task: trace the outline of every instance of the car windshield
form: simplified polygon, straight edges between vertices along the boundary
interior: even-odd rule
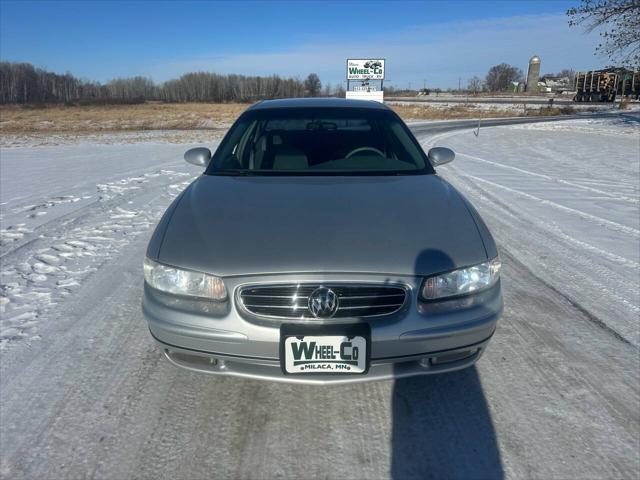
[[[304,175],[421,174],[434,173],[420,146],[397,115],[390,111],[381,109],[337,108],[311,108],[281,108],[249,110],[242,115],[227,134],[217,150],[206,172],[210,175]]]

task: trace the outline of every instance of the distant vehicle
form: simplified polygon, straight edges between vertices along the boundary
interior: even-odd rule
[[[597,71],[577,72],[575,82],[576,94],[574,98],[575,102],[614,102],[618,95],[637,100],[640,96],[640,72],[626,69],[606,69]]]
[[[144,265],[143,309],[151,332],[169,361],[190,370],[277,381],[326,384],[388,379],[452,371],[472,366],[484,351],[493,334],[503,308],[500,280],[500,262],[493,238],[475,209],[453,186],[436,174],[434,167],[454,160],[453,151],[437,146],[426,153],[394,110],[376,102],[318,98],[264,101],[247,109],[232,126],[213,155],[206,147],[187,150],[185,160],[206,169],[169,207],[150,240]]]

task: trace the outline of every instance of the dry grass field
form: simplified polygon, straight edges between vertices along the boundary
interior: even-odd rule
[[[145,104],[100,106],[56,106],[33,107],[6,105],[0,107],[0,134],[24,134],[67,133],[77,135],[104,132],[158,130],[215,130],[226,129],[230,124],[248,105],[244,104],[180,103],[171,104],[150,102]],[[404,120],[431,120],[464,119],[483,117],[509,117],[522,115],[516,111],[504,110],[480,111],[472,105],[459,105],[448,108],[440,108],[418,105],[390,105]],[[529,114],[561,114],[560,109],[541,109],[540,111],[532,110]]]
[[[248,106],[244,104],[177,103],[171,104],[149,102],[143,104],[95,106],[52,106],[40,107],[0,106],[0,133],[43,133],[47,132],[58,133],[84,133],[151,130],[214,129],[226,128]]]

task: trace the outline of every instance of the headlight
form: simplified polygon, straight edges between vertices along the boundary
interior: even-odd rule
[[[427,278],[424,280],[421,290],[421,295],[423,299],[430,300],[473,293],[486,289],[494,285],[498,280],[500,275],[501,263],[498,256],[492,260],[481,264],[457,270],[447,273]]]
[[[146,258],[144,262],[144,277],[146,282],[152,287],[161,291],[173,294],[209,299],[217,301],[224,301],[227,297],[226,288],[222,280],[218,277],[204,273],[180,269],[174,267],[166,266]]]

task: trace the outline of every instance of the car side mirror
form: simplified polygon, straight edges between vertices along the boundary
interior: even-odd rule
[[[428,151],[427,155],[431,163],[434,167],[442,165],[449,163],[453,161],[455,157],[455,153],[451,149],[443,147],[434,147]]]
[[[184,155],[184,159],[189,163],[197,166],[206,167],[209,163],[211,159],[212,155],[211,151],[207,148],[202,147],[193,148],[186,151]]]

